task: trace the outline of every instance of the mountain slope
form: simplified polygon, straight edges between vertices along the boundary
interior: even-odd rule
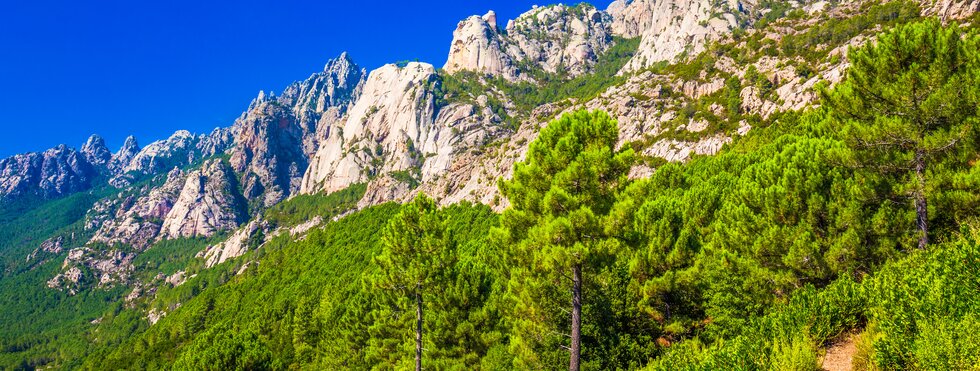
[[[380,203],[409,201],[421,192],[435,197],[442,206],[475,201],[499,212],[509,205],[496,186],[499,178],[509,178],[542,127],[557,116],[583,108],[608,111],[619,123],[619,145],[631,147],[641,159],[630,175],[638,181],[664,171],[691,172],[690,188],[710,178],[712,190],[677,198],[696,203],[730,191],[725,177],[711,178],[696,169],[724,166],[724,176],[740,177],[738,165],[763,159],[730,155],[716,163],[702,156],[735,152],[766,153],[786,143],[776,139],[784,122],[797,123],[798,113],[820,103],[816,89],[841,82],[848,67],[847,48],[867,44],[879,31],[931,15],[975,21],[977,2],[833,2],[781,3],[619,0],[604,11],[589,5],[536,7],[500,29],[494,14],[470,17],[458,24],[444,69],[417,62],[386,65],[368,73],[344,54],[328,62],[323,70],[290,85],[279,95],[261,92],[233,124],[200,136],[184,131],[141,148],[133,137],[114,155],[94,136],[77,151],[66,146],[0,161],[0,195],[6,208],[0,220],[10,231],[0,245],[5,260],[2,293],[15,292],[0,308],[37,320],[35,327],[16,326],[3,340],[3,365],[78,365],[91,352],[86,364],[98,369],[107,354],[118,364],[161,367],[177,360],[190,367],[250,354],[239,366],[283,368],[293,364],[332,367],[406,362],[394,354],[403,344],[382,342],[390,333],[349,317],[373,301],[359,280],[378,247],[375,234],[397,207]],[[500,345],[507,336],[498,327],[503,304],[488,299],[501,291],[500,263],[480,255],[477,280],[457,287],[479,298],[470,308],[441,308],[493,329],[481,341],[467,332],[475,353],[439,353],[446,365],[498,365],[514,355]],[[687,339],[710,325],[662,321],[656,324],[637,318],[616,317],[616,332],[590,356],[611,361],[591,366],[636,368],[666,351],[663,344]],[[788,263],[773,263],[778,274],[760,274],[779,294],[765,293],[754,305],[773,305],[804,283],[825,285],[842,272],[825,267],[815,273]],[[338,351],[322,338],[333,325],[347,326],[343,345],[365,350],[339,364],[327,360]],[[492,251],[484,239],[491,223],[484,223],[461,239],[470,256]],[[250,309],[248,321],[238,322],[239,300],[276,305]],[[293,279],[312,287],[342,286],[340,296],[297,288]],[[34,291],[53,313],[26,310]],[[635,295],[623,280],[604,289],[612,295]],[[314,332],[301,332],[293,322],[311,317],[319,321]],[[742,258],[750,255],[730,236],[723,240]],[[73,305],[86,308],[60,322],[55,317]],[[693,320],[728,320],[739,316],[727,312]],[[481,207],[454,210],[462,215],[489,214]],[[725,228],[713,224],[699,227],[697,237]],[[52,223],[28,232],[25,225],[50,218]],[[248,345],[242,354],[213,344]],[[70,350],[56,356],[52,349],[70,343]],[[785,278],[801,272],[812,275],[798,281]],[[733,205],[727,217],[745,216]],[[672,262],[689,261],[678,251]],[[887,253],[868,257],[878,264]],[[343,254],[360,254],[353,264]],[[34,200],[45,200],[40,206],[25,206]]]

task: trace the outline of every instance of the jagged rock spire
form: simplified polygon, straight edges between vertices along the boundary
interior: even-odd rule
[[[108,165],[112,157],[111,153],[107,147],[103,138],[93,134],[83,145],[80,151],[88,162],[93,165],[101,167]]]

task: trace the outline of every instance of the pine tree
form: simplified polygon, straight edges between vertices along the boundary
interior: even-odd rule
[[[952,161],[955,167],[962,167],[971,159],[965,155],[974,145],[979,103],[977,85],[980,74],[976,57],[978,46],[976,34],[972,33],[963,39],[957,25],[944,27],[935,18],[900,26],[879,36],[877,41],[860,48],[851,50],[848,57],[851,63],[846,79],[832,90],[822,92],[823,99],[843,126],[843,134],[854,155],[848,160],[850,165],[878,173],[894,184],[890,192],[911,200],[915,213],[915,225],[918,235],[918,248],[925,249],[929,242],[929,224],[928,203],[932,170],[942,161]]]
[[[415,307],[415,369],[421,370],[422,358],[425,297],[439,290],[444,280],[447,269],[455,264],[454,243],[445,231],[444,222],[438,213],[435,201],[421,193],[412,203],[407,204],[382,232],[382,251],[374,260],[380,269],[377,276],[373,282],[376,287],[393,294],[393,301],[400,308]]]
[[[525,332],[525,336],[515,334],[512,342],[524,356],[535,357],[532,343],[543,337],[556,337],[546,324],[563,321],[551,317],[558,316],[563,312],[570,314],[570,346],[565,348],[563,338],[557,344],[570,352],[569,370],[578,370],[581,365],[582,335],[582,306],[587,297],[582,290],[590,275],[601,268],[611,254],[615,244],[604,236],[603,221],[614,203],[616,194],[626,183],[633,156],[631,149],[617,151],[618,129],[616,122],[603,112],[578,111],[551,122],[530,146],[526,160],[515,165],[513,179],[500,182],[500,189],[512,204],[502,215],[502,228],[495,230],[501,243],[509,247],[511,281],[508,293],[516,300],[515,325]]]

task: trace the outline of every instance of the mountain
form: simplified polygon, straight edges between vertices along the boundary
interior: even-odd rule
[[[520,255],[500,245],[500,227],[509,228],[506,210],[515,210],[503,182],[513,180],[545,128],[559,118],[581,110],[606,112],[618,124],[614,150],[632,149],[636,159],[609,215],[598,218],[618,232],[616,265],[587,287],[603,303],[585,308],[587,318],[603,317],[603,326],[587,329],[589,368],[661,367],[690,352],[691,360],[734,339],[758,340],[743,329],[799,307],[797,295],[836,295],[837,287],[875,282],[895,263],[931,267],[933,255],[918,257],[902,249],[908,237],[885,234],[908,215],[887,206],[865,214],[872,191],[845,180],[857,177],[885,189],[887,180],[842,169],[844,141],[820,93],[848,81],[850,49],[873,45],[880,32],[926,19],[961,20],[964,35],[976,24],[980,1],[786,2],[675,0],[616,0],[605,11],[589,4],[536,6],[502,26],[493,11],[459,21],[442,68],[423,62],[394,63],[367,72],[346,53],[327,61],[323,69],[274,93],[261,91],[229,125],[200,135],[182,130],[141,147],[132,136],[113,154],[96,134],[76,150],[66,145],[0,160],[0,295],[0,308],[11,314],[0,321],[0,363],[4,367],[114,368],[353,368],[407,365],[395,333],[411,331],[402,308],[370,289],[384,241],[381,230],[421,194],[433,197],[459,254],[458,268],[447,268],[455,283],[431,304],[442,327],[431,329],[433,368],[555,368],[563,340],[539,345],[553,334],[521,338],[512,300],[532,300],[503,295],[513,287]],[[961,236],[949,231],[968,229],[972,175],[958,173],[935,188],[967,187],[932,204],[951,216],[934,219],[949,242]],[[804,354],[824,352],[833,333],[759,348],[798,346]],[[865,327],[880,311],[849,323],[848,331],[893,331]],[[554,207],[563,195],[540,195]],[[535,299],[565,295],[558,289]]]
[[[235,138],[235,147],[231,153],[231,163],[236,172],[245,174],[243,181],[244,195],[249,199],[263,198],[262,207],[272,206],[298,191],[311,158],[322,142],[329,138],[334,125],[347,111],[351,102],[355,101],[364,85],[365,71],[360,69],[345,52],[336,59],[329,61],[322,72],[316,73],[304,81],[295,83],[286,88],[282,96],[278,97],[261,93],[250,105],[248,110],[234,123],[238,133]]]
[[[5,197],[38,195],[44,197],[55,197],[82,191],[88,189],[97,173],[93,165],[86,160],[86,155],[64,145],[60,145],[40,153],[28,153],[11,157],[0,161],[0,194]]]
[[[502,77],[511,81],[530,78],[529,73],[537,69],[550,73],[562,72],[574,76],[588,72],[613,42],[610,27],[612,19],[608,13],[600,11],[591,5],[584,3],[575,6],[560,5],[545,7],[538,7],[507,23],[506,28],[498,28],[496,14],[492,11],[483,16],[473,16],[459,23],[455,32],[449,56],[444,68],[445,72],[474,71]]]

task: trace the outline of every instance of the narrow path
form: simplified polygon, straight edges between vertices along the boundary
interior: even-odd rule
[[[823,358],[822,363],[822,370],[829,371],[852,371],[852,362],[856,349],[857,334],[848,334],[830,347]]]

